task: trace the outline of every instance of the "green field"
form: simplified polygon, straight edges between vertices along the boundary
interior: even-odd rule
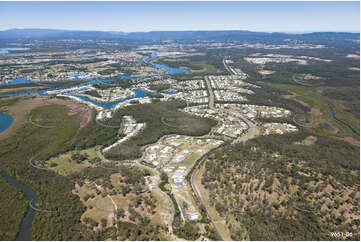
[[[73,174],[82,170],[83,168],[92,166],[91,162],[92,163],[94,163],[94,159],[97,157],[95,147],[79,151],[71,151],[52,158],[47,161],[46,162],[46,167],[55,171],[62,175],[68,176],[69,175]],[[77,153],[82,155],[86,155],[88,157],[86,160],[79,163],[72,159],[72,155]]]
[[[217,70],[213,65],[205,63],[206,62],[191,62],[190,64],[194,66],[196,66],[201,68],[203,68],[199,70],[191,69],[192,74],[193,73],[204,73],[202,72],[210,74],[211,73],[215,73]]]

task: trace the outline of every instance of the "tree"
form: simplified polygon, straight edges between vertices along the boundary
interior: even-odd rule
[[[101,224],[104,229],[107,225],[107,220],[103,218],[101,220]]]
[[[119,207],[116,211],[117,220],[118,219],[123,218],[125,215],[125,213],[124,209],[120,208]]]

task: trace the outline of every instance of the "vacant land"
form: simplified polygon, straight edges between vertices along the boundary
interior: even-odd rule
[[[74,175],[77,181],[73,193],[77,195],[87,208],[81,218],[82,223],[90,229],[96,231],[103,231],[106,229],[114,229],[121,232],[121,227],[119,224],[127,223],[137,226],[143,227],[144,233],[149,233],[152,228],[157,228],[159,234],[154,234],[155,238],[167,238],[166,227],[169,218],[168,211],[168,206],[164,206],[167,201],[162,198],[158,191],[149,190],[144,177],[150,173],[137,167],[123,166],[118,166],[119,170],[109,170],[102,168],[87,168]],[[113,233],[109,239],[118,240],[117,233]],[[131,236],[142,236],[136,233]],[[138,237],[139,241],[142,238]]]
[[[39,90],[48,88],[49,87],[45,87],[33,86],[35,87],[31,87],[15,88],[16,87],[12,88],[1,88],[0,90],[0,94],[5,94],[21,92],[33,91],[34,90]]]
[[[56,157],[50,158],[52,159],[47,160],[44,167],[48,168],[55,171],[61,175],[67,176],[78,172],[87,167],[94,167],[94,164],[98,157],[96,154],[95,147],[84,150],[78,151],[73,151],[67,152]]]
[[[212,73],[216,73],[217,71],[217,69],[212,65],[208,64],[204,62],[191,62],[190,64],[197,67],[202,68],[200,69],[191,69],[191,73],[196,73],[194,74],[201,73],[205,73],[209,74]]]

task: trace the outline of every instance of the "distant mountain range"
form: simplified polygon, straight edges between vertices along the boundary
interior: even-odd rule
[[[259,41],[268,42],[281,41],[285,39],[291,39],[312,42],[323,42],[351,40],[360,40],[360,33],[334,32],[320,32],[301,34],[274,33],[243,31],[189,31],[162,31],[140,32],[133,32],[129,33],[110,31],[89,31],[67,30],[41,29],[10,29],[8,30],[0,31],[0,39],[2,42],[7,41],[24,41],[29,39],[36,40],[67,40],[71,39],[82,40],[137,40],[153,41],[166,40],[174,40],[187,41],[204,40],[227,41],[237,40],[255,42]]]

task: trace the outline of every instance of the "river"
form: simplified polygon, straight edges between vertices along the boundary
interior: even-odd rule
[[[13,96],[26,95],[37,94],[41,96],[50,96],[46,92],[48,91],[65,89],[66,88],[70,88],[86,86],[91,85],[108,82],[113,82],[113,79],[103,79],[99,80],[91,80],[91,81],[75,85],[68,87],[55,88],[51,88],[43,90],[39,90],[23,92],[14,93],[6,94],[1,94],[0,97],[9,97]],[[110,109],[114,107],[118,104],[125,101],[136,98],[145,97],[145,92],[140,89],[136,89],[132,91],[134,91],[136,95],[131,97],[119,100],[112,102],[98,102],[87,97],[82,96],[70,93],[69,95],[74,96],[83,100],[84,101],[89,102],[98,106],[108,109]],[[152,54],[152,56],[145,60],[143,60],[144,62],[152,65],[158,68],[168,70],[172,76],[173,75],[181,73],[188,74],[190,73],[188,71],[180,68],[175,68],[151,62],[151,61],[156,59],[159,56]],[[122,75],[117,78],[120,79],[131,78],[131,76]],[[27,81],[26,79],[22,78],[22,81]],[[12,82],[19,79],[15,79],[10,82]]]
[[[152,54],[148,59],[144,60],[144,62],[152,65],[158,68],[163,69],[170,71],[171,76],[172,75],[181,74],[189,74],[189,71],[184,69],[179,68],[175,68],[160,64],[152,62],[150,61],[157,59],[159,56]]]
[[[31,241],[32,239],[32,223],[35,216],[35,210],[31,208],[29,206],[26,213],[21,222],[19,230],[17,236],[16,240],[19,241]],[[38,198],[34,191],[20,183],[15,179],[10,176],[5,172],[0,172],[0,175],[4,177],[8,183],[21,191],[29,201],[29,204],[31,200],[33,204],[37,204],[38,202]]]
[[[8,81],[6,83],[2,83],[2,85],[0,82],[0,86],[2,86],[14,85],[21,84],[31,83],[33,82],[26,79],[23,77],[14,79],[10,80],[6,80]]]
[[[0,48],[0,55],[7,54],[11,52],[12,51],[18,51],[29,50],[29,48]]]

